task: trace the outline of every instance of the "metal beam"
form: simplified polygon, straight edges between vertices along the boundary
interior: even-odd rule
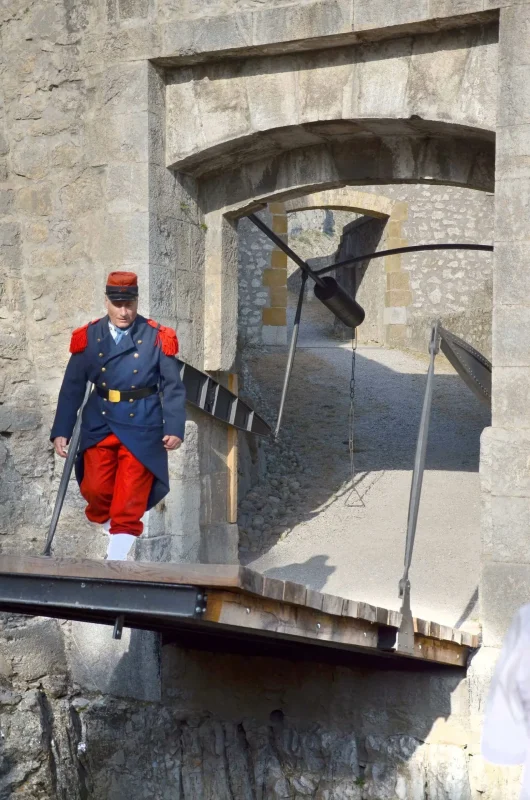
[[[129,581],[12,574],[2,574],[0,582],[0,611],[12,613],[43,616],[113,625],[117,634],[123,626],[156,630],[171,627],[181,620],[197,620],[203,615],[206,604],[206,593],[204,589],[194,586]]]
[[[332,271],[339,268],[352,266],[363,261],[394,255],[413,252],[444,250],[468,250],[489,252],[493,252],[494,248],[490,245],[486,245],[469,243],[444,243],[442,244],[428,244],[409,246],[380,251],[353,257],[343,260],[332,265],[315,271],[315,275],[319,276],[327,274]]]

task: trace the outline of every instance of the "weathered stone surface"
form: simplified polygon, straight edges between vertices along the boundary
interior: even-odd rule
[[[157,701],[160,696],[159,649],[158,635],[151,632],[134,630],[124,628],[121,640],[113,640],[112,627],[72,621],[65,630],[65,643],[69,669],[73,682],[87,691],[122,697],[128,697],[144,701]]]

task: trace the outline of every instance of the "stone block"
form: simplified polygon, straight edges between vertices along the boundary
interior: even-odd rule
[[[379,51],[382,57],[375,60],[371,58],[369,49],[361,51],[359,60],[356,66],[353,83],[351,87],[351,118],[366,117],[400,119],[408,117],[412,113],[408,96],[411,73],[411,45],[409,39],[398,39],[379,44]]]
[[[262,279],[264,286],[275,287],[285,287],[287,284],[287,269],[264,269]]]
[[[409,330],[407,324],[390,324],[386,326],[386,334],[385,339],[386,343],[392,346],[401,345],[405,344],[407,341]]]
[[[142,264],[144,270],[149,262],[149,227],[151,221],[148,214],[139,213],[109,215],[105,217],[94,245],[95,255],[99,262],[109,268],[123,269],[125,264],[135,265],[137,272]],[[147,280],[143,286],[147,288]]]
[[[288,234],[288,223],[286,213],[281,215],[273,215],[272,220],[272,229],[274,233],[281,234]]]
[[[384,256],[385,270],[387,273],[398,272],[402,272],[402,258],[400,254],[388,256]],[[392,249],[390,246],[388,249]]]
[[[105,70],[101,83],[101,102],[105,111],[110,114],[127,114],[133,112],[141,112],[155,109],[149,109],[148,84],[149,65],[143,59],[135,62],[123,62],[109,65]]]
[[[0,192],[0,215],[8,215],[12,213],[13,201],[14,194],[13,190],[7,189],[2,189]]]
[[[387,275],[387,288],[389,291],[394,290],[404,290],[406,291],[410,289],[410,276],[408,272],[389,272]],[[397,303],[393,303],[392,305],[400,305]]]
[[[506,6],[512,6],[503,10],[502,17],[499,50],[499,66],[502,73],[511,67],[527,65],[530,63],[530,6],[523,0],[485,0],[485,6],[495,8]]]
[[[270,287],[270,303],[271,307],[280,307],[287,308],[287,287]]]
[[[108,212],[112,214],[117,213],[126,213],[147,212],[149,208],[149,166],[145,163],[119,163],[109,165],[106,171],[105,190]]]
[[[112,626],[80,622],[73,622],[65,630],[65,636],[68,660],[72,681],[82,689],[149,702],[159,702],[161,693],[160,680],[160,645],[159,636],[153,632],[133,630],[124,627],[121,641],[112,639]]]
[[[195,101],[197,105],[197,111],[203,130],[205,148],[212,147],[226,141],[252,133],[249,105],[244,86],[241,81],[233,81],[229,76],[225,78],[221,70],[213,80],[207,78],[195,82],[194,87]],[[186,123],[185,118],[181,118],[181,125]]]
[[[496,170],[497,180],[503,180],[508,178],[517,179],[530,177],[530,124],[513,124],[498,128],[496,135],[496,147],[497,155]]]
[[[276,6],[272,8],[266,8],[253,15],[253,28],[252,43],[256,46],[276,42],[291,42],[321,37],[330,36],[341,33],[348,33],[352,30],[353,18],[352,3],[347,0],[319,0],[309,4],[289,6]]]
[[[104,175],[101,168],[95,168],[83,171],[83,174],[71,183],[63,186],[59,193],[59,197],[62,209],[66,216],[70,218],[75,218],[100,207],[102,203],[103,185],[102,187]]]
[[[412,292],[409,290],[391,290],[385,292],[385,306],[390,307],[409,306],[412,302]]]
[[[3,223],[0,223],[0,247],[4,248],[17,247],[17,249],[20,242],[20,227],[18,223],[14,222],[7,222]]]
[[[196,101],[195,84],[192,70],[186,70],[179,73],[182,78],[187,76],[189,80],[168,83],[166,98],[167,115],[166,120],[167,166],[177,164],[182,160],[207,146],[206,134],[202,126]]]
[[[149,136],[150,112],[133,112],[124,114],[110,114],[106,119],[106,152],[103,164],[114,161],[129,162],[147,162],[149,158],[149,151],[153,144],[149,142]]]
[[[288,258],[286,253],[280,250],[275,249],[271,253],[270,259],[270,264],[271,268],[282,269],[287,269]]]
[[[189,543],[188,549],[192,549],[199,540],[199,524],[201,509],[201,489],[199,479],[178,480],[172,479],[170,485],[170,491],[164,500],[164,526],[165,534],[177,537],[184,537]]]
[[[119,17],[123,20],[147,18],[149,11],[149,0],[118,0]]]
[[[495,266],[493,272],[495,302],[499,305],[519,305],[526,298],[530,298],[530,270],[528,266],[530,262],[530,242],[513,242],[508,241],[496,243],[494,252]]]
[[[26,187],[18,191],[16,195],[15,205],[17,210],[27,215],[45,216],[51,214],[53,209],[50,191],[47,186],[42,186],[38,187]]]
[[[529,599],[530,575],[530,564],[503,563],[489,562],[483,566],[479,592],[481,607],[481,620],[483,628],[483,643],[489,647],[500,647],[515,614],[520,607],[528,603]]]
[[[215,52],[228,49],[245,49],[252,40],[253,13],[238,13],[236,25],[233,15],[220,16],[216,15],[207,18],[188,20],[179,19],[176,23],[172,21],[164,25],[161,29],[160,55],[172,58],[181,54],[195,52],[199,45],[201,52]]]
[[[530,329],[530,306],[512,305],[514,306],[501,306],[497,307],[493,320],[492,342],[493,360],[494,366],[511,367],[530,367],[530,349],[527,344],[527,334]]]
[[[281,346],[287,344],[287,327],[262,325],[261,337],[264,345]]]
[[[508,430],[500,428],[491,428],[488,432],[488,446],[490,450],[491,466],[491,488],[492,494],[497,496],[530,497],[530,430]]]
[[[530,429],[530,410],[527,399],[530,395],[530,367],[506,367],[496,366],[493,372],[492,409],[493,424],[497,427],[509,429]]]
[[[482,9],[482,0],[430,0],[429,9],[431,18],[439,19],[466,14],[479,13]]]
[[[356,0],[354,7],[354,31],[360,31],[397,25],[403,25],[418,22],[430,18],[429,7],[429,0],[402,0],[398,3],[389,4],[386,0]]]
[[[384,325],[406,325],[407,321],[407,307],[386,307],[384,310]]]
[[[273,202],[268,205],[268,211],[272,214],[285,214],[286,210],[285,203],[281,202]]]
[[[286,308],[263,308],[262,313],[262,320],[264,325],[271,326],[284,326],[287,324],[286,313]]]
[[[199,513],[201,527],[213,523],[223,523],[227,520],[228,506],[228,473],[224,470],[219,471],[201,476],[200,507],[200,515]]]
[[[64,643],[60,625],[56,620],[36,618],[32,618],[26,625],[5,631],[4,655],[10,659],[13,670],[22,681],[35,681],[51,674],[58,675],[67,673],[67,664]]]
[[[526,66],[513,65],[502,71],[500,76],[502,101],[499,105],[498,114],[498,126],[502,127],[525,124],[530,122],[530,83],[528,79],[528,70]]]
[[[201,536],[200,563],[221,564],[239,564],[239,559],[238,549],[239,545],[239,533],[237,524],[220,522],[201,526]]]
[[[198,424],[195,420],[188,419],[186,423],[184,442],[178,450],[169,453],[169,475],[171,480],[190,480],[198,478],[200,474],[199,459],[199,435]]]
[[[50,163],[49,143],[46,141],[47,137],[26,139],[14,145],[12,157],[12,167],[14,172],[19,175],[35,180],[41,180],[48,174]]]
[[[329,56],[324,64],[321,60],[315,69],[315,54],[311,53],[298,62],[301,67],[296,74],[299,101],[298,106],[299,122],[304,123],[318,122],[324,120],[339,120],[343,118],[351,118],[352,93],[351,89],[354,79],[354,66],[349,52],[339,51],[329,51]]]
[[[288,57],[276,64],[276,69],[268,73],[250,69],[244,77],[251,126],[254,131],[261,131],[295,125],[299,122],[298,103],[298,86],[299,76]]]
[[[186,536],[177,536],[170,533],[146,538],[142,537],[136,544],[134,555],[135,561],[143,562],[170,563],[198,563],[200,558],[200,539],[190,538]]]
[[[487,555],[491,561],[524,564],[530,563],[530,497],[499,497],[492,494],[490,503],[491,523],[489,547]]]

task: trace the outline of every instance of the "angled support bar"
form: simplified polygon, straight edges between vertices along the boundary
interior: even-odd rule
[[[414,629],[410,601],[410,587],[409,573],[413,553],[426,457],[432,401],[435,361],[440,345],[439,321],[436,321],[432,328],[429,347],[430,359],[424,399],[418,435],[409,505],[406,542],[404,561],[404,572],[399,584],[399,597],[403,600],[401,610],[402,620],[397,639],[396,649],[403,653],[412,653],[414,649]]]
[[[78,413],[72,436],[69,443],[67,456],[65,461],[58,491],[47,537],[44,549],[42,555],[47,556],[51,556],[51,549],[59,518],[64,502],[69,482],[73,469],[79,445],[81,426],[82,412],[89,398],[92,388],[92,383],[88,381],[83,401]]]

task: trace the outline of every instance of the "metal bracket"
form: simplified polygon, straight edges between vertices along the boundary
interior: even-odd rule
[[[405,582],[401,581],[399,586],[400,596],[403,600],[400,612],[402,617],[400,627],[397,634],[395,648],[398,652],[411,655],[414,655],[414,627],[410,601],[410,581],[406,580]]]
[[[120,615],[116,618],[113,631],[112,638],[119,641],[122,637],[123,628],[124,624],[124,615]]]

